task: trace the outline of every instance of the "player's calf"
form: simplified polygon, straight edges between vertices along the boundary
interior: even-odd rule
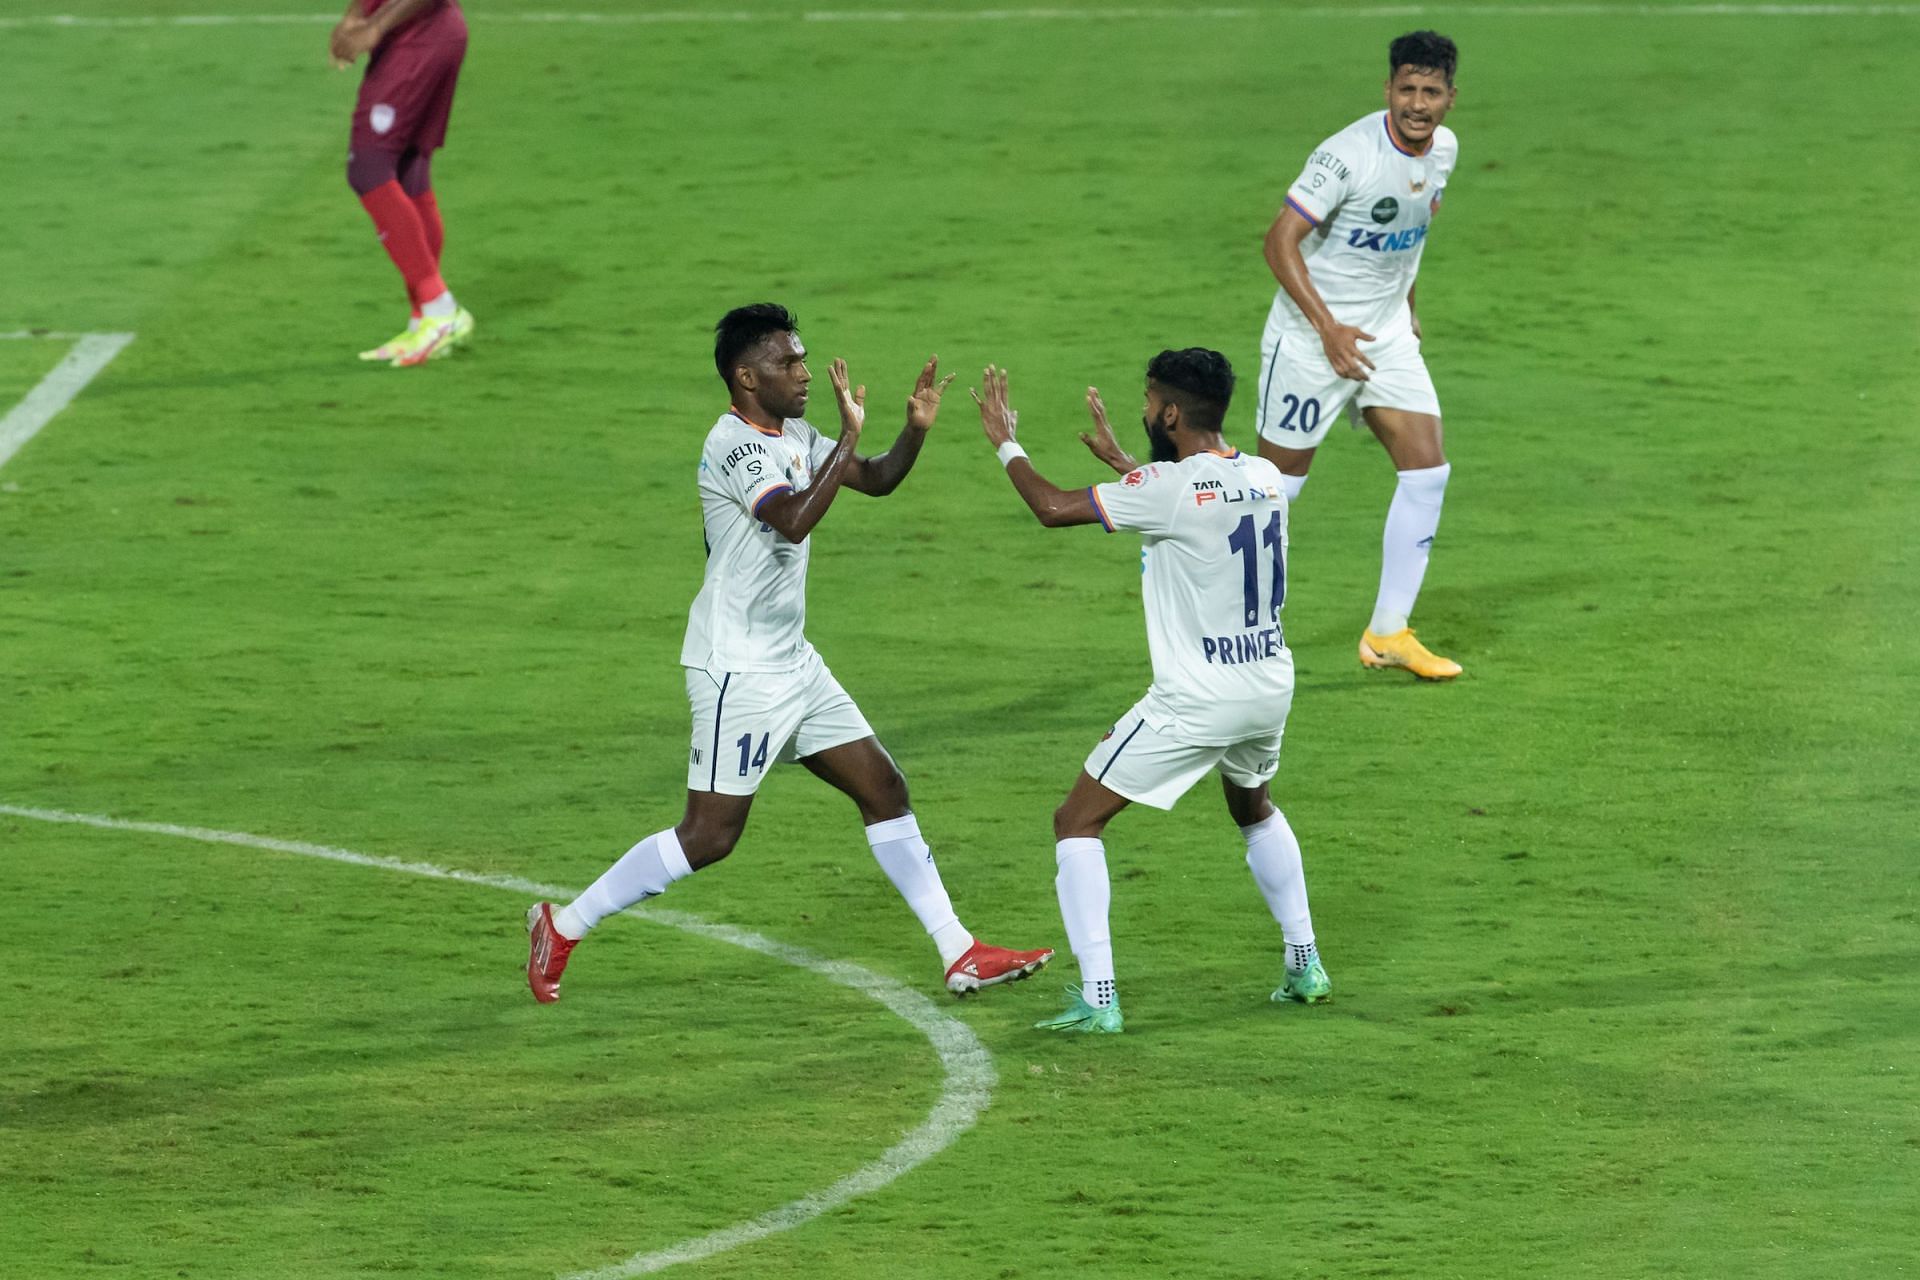
[[[528,981],[536,999],[545,1004],[558,999],[559,980],[574,947],[601,920],[638,902],[663,893],[673,883],[690,875],[693,871],[673,829],[658,832],[636,844],[574,901],[556,912],[549,903],[538,903],[527,913],[530,942]]]

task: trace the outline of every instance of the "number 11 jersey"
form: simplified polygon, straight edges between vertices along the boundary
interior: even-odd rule
[[[1093,486],[1089,491],[1104,528],[1139,530],[1144,544],[1143,598],[1154,679],[1141,707],[1143,718],[1158,732],[1191,745],[1226,745],[1272,732],[1284,722],[1293,686],[1293,663],[1279,624],[1286,586],[1287,507],[1276,466],[1256,455],[1202,452],[1175,463],[1147,463],[1115,482]]]

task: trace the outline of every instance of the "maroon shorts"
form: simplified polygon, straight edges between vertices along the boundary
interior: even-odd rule
[[[427,154],[443,145],[458,77],[466,49],[466,27],[462,21],[455,30],[427,41],[407,39],[413,32],[403,31],[397,41],[378,50],[370,62],[361,85],[352,120],[350,147],[356,151],[378,150],[399,154],[411,151]]]

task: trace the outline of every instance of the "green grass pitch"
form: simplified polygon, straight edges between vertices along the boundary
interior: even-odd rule
[[[1460,41],[1459,168],[1424,261],[1421,309],[1456,472],[1417,625],[1468,674],[1440,688],[1357,667],[1392,477],[1369,437],[1336,430],[1295,513],[1287,626],[1301,678],[1276,793],[1301,836],[1335,1004],[1277,1009],[1278,941],[1210,787],[1169,815],[1128,813],[1108,833],[1127,1035],[1090,1044],[1031,1033],[1073,966],[956,1007],[843,801],[794,769],[769,779],[742,848],[664,901],[937,995],[990,1049],[1000,1082],[977,1126],[905,1177],[789,1231],[673,1270],[690,1278],[1911,1276],[1920,1253],[1920,713],[1920,304],[1913,126],[1896,105],[1920,15],[1475,6],[1408,14],[1256,5],[1239,11],[825,21],[745,0],[753,20],[532,24],[533,0],[473,0],[473,42],[437,184],[449,227],[446,274],[481,326],[470,352],[410,374],[353,361],[398,325],[401,290],[342,178],[352,77],[325,67],[325,22],[60,25],[21,18],[313,14],[309,0],[18,0],[0,11],[0,328],[139,335],[0,475],[0,803],[241,831],[574,886],[679,811],[686,716],[677,649],[702,562],[692,464],[721,399],[709,327],[727,306],[770,297],[795,306],[813,352],[850,360],[884,446],[919,361],[1010,365],[1027,448],[1056,481],[1097,478],[1075,438],[1089,382],[1131,423],[1145,359],[1164,345],[1216,345],[1251,383],[1271,288],[1258,240],[1311,145],[1375,104],[1387,39],[1432,24]],[[937,1102],[940,1066],[910,1025],[815,974],[643,920],[612,922],[578,954],[562,1004],[536,1008],[521,984],[520,896],[280,854],[0,817],[0,1274],[52,1278],[542,1277],[605,1266],[755,1217],[871,1162]],[[1048,816],[1088,748],[1148,679],[1132,541],[1033,525],[984,445],[960,383],[908,485],[884,502],[844,497],[816,535],[809,632],[899,758],[963,919],[994,941],[1059,945]],[[0,340],[0,413],[61,358],[57,342]],[[1229,436],[1251,444],[1246,388]]]

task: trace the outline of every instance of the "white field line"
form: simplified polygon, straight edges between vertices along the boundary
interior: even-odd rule
[[[683,912],[636,906],[626,913],[698,936],[740,947],[809,971],[870,998],[920,1032],[933,1046],[945,1073],[939,1098],[925,1120],[879,1157],[831,1185],[747,1221],[647,1253],[606,1268],[578,1273],[567,1280],[607,1280],[644,1275],[727,1251],[805,1223],[857,1197],[884,1187],[953,1144],[989,1104],[997,1077],[990,1054],[966,1024],[941,1011],[926,996],[894,980],[848,962],[831,960],[744,929],[712,922]],[[572,899],[576,891],[513,876],[474,872],[355,852],[346,849],[244,833],[0,804],[0,814],[41,822],[67,824],[241,846],[498,889],[543,899]]]
[[[0,467],[8,461],[83,390],[136,336],[131,333],[103,333],[72,335],[40,335],[11,333],[0,336],[6,338],[41,336],[78,339],[71,350],[0,422]]]
[[[1107,21],[1276,18],[1375,18],[1435,16],[1544,17],[1839,17],[1920,15],[1920,4],[1775,3],[1643,4],[1566,3],[1514,4],[1436,3],[1334,6],[1288,9],[1233,7],[1154,7],[851,10],[584,12],[468,13],[468,21],[481,23],[594,25],[737,24],[790,21],[844,23],[962,23],[1044,21]],[[0,30],[31,27],[102,28],[328,25],[339,21],[338,13],[301,14],[126,16],[41,15],[0,17]]]

